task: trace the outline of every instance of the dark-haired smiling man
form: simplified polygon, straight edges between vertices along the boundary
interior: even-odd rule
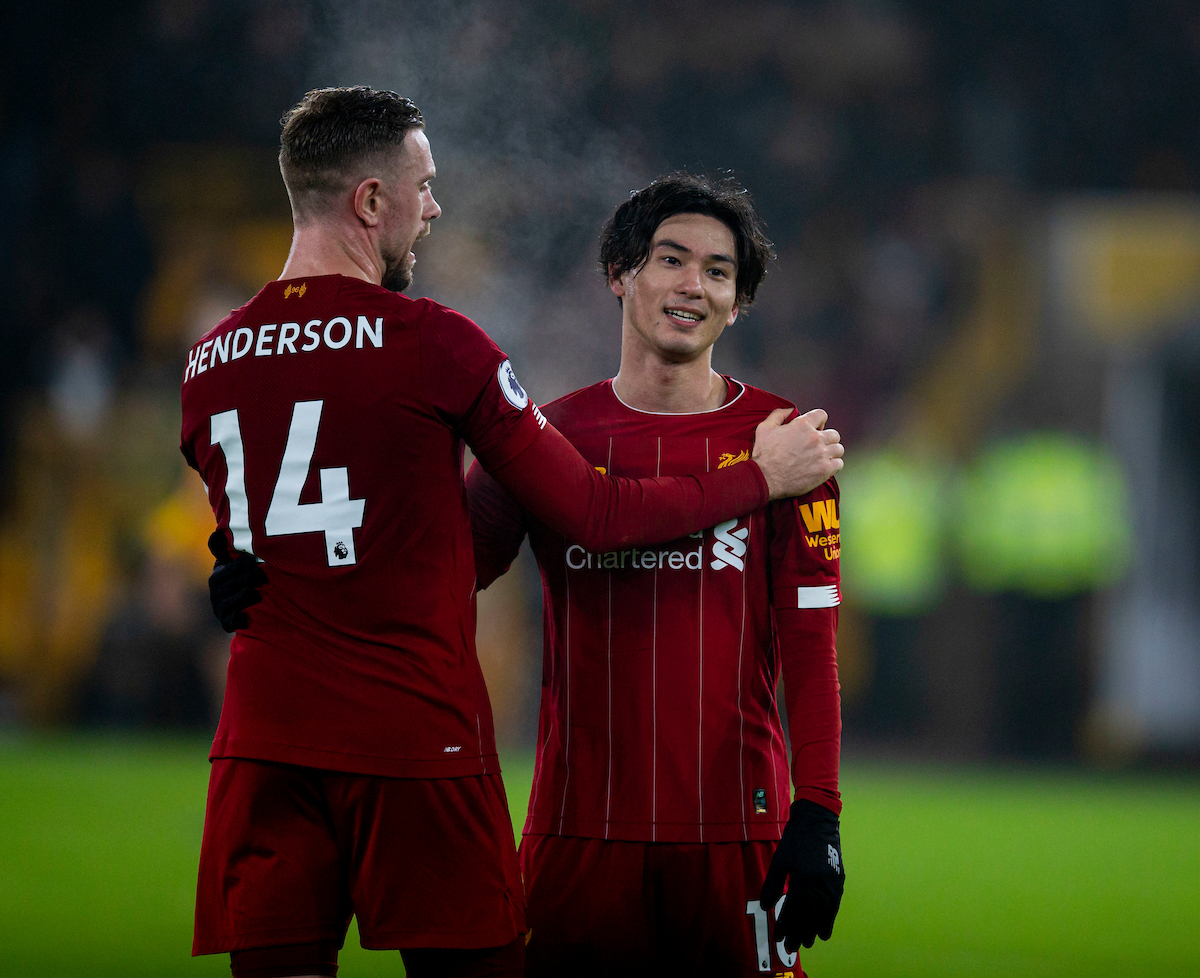
[[[839,439],[804,417],[784,425],[785,412],[761,411],[752,460],[728,470],[636,481],[599,474],[548,422],[521,387],[508,360],[479,327],[450,308],[398,294],[412,281],[415,244],[441,212],[430,187],[436,172],[421,113],[396,93],[357,87],[312,91],[284,117],[279,163],[293,210],[294,239],[282,276],[214,327],[189,351],[182,383],[182,451],[204,480],[218,525],[212,544],[227,573],[256,588],[260,603],[222,616],[238,633],[232,643],[225,699],[214,745],[198,881],[193,954],[229,952],[234,978],[332,977],[352,913],[365,947],[401,950],[409,976],[519,975],[523,966],[524,899],[496,752],[490,707],[475,650],[475,573],[462,465],[465,444],[519,505],[592,552],[657,544],[760,509],[770,500],[809,491],[842,467]]]
[[[541,523],[477,466],[467,475],[480,588],[506,569],[527,534],[541,569],[546,602],[543,674],[535,780],[520,854],[528,901],[527,973],[531,976],[802,975],[796,948],[830,936],[843,889],[838,784],[840,716],[835,640],[840,593],[838,488],[832,478],[801,499],[784,500],[655,547],[597,549]],[[712,369],[713,345],[753,299],[772,253],[747,194],[738,186],[675,173],[636,193],[618,209],[601,236],[600,265],[621,304],[621,357],[618,375],[544,406],[546,417],[603,473],[634,477],[719,471],[746,463],[758,417],[789,402]],[[792,749],[791,777],[775,695],[783,671]]]

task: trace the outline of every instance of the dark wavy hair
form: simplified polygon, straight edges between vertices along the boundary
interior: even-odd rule
[[[618,208],[601,233],[599,260],[602,272],[609,281],[642,266],[648,258],[654,233],[664,220],[678,214],[698,214],[710,216],[724,223],[735,237],[737,263],[736,278],[737,302],[743,306],[750,305],[775,255],[749,192],[731,177],[715,179],[678,171],[657,179],[643,189],[636,191]]]
[[[283,116],[279,164],[296,219],[316,216],[327,210],[337,194],[345,190],[363,164],[372,156],[398,148],[410,131],[424,128],[424,120],[419,109],[412,101],[393,92],[376,90],[364,86],[312,90]]]

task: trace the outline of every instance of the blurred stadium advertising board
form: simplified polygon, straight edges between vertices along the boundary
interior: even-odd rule
[[[1098,683],[1097,721],[1108,737],[1131,747],[1194,748],[1200,745],[1200,201],[1191,195],[1151,194],[1073,198],[1053,208],[1047,234],[1050,314],[1068,333],[1105,352],[1104,435],[1126,468],[1131,501],[1133,550],[1131,574],[1113,590],[1103,631],[1106,637]]]
[[[1060,205],[1052,214],[1049,237],[1052,304],[1068,322],[1108,343],[1152,345],[1178,333],[1200,320],[1200,201],[1189,195],[1155,195],[1077,199]]]

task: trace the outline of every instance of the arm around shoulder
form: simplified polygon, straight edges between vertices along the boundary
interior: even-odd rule
[[[767,502],[767,485],[757,465],[741,465],[695,476],[631,479],[602,475],[548,422],[537,438],[509,460],[488,470],[524,509],[557,532],[591,550],[600,551],[668,541],[758,509]],[[489,467],[489,459],[481,454],[480,461]]]

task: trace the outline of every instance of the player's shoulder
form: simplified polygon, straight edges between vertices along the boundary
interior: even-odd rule
[[[495,375],[504,389],[508,385],[518,399],[526,396],[508,362],[505,354],[482,328],[467,316],[432,299],[418,298],[411,301],[419,354],[420,369],[430,391],[439,386],[465,384],[476,389],[486,375]]]
[[[339,298],[372,304],[375,311],[387,317],[402,328],[408,326],[416,330],[423,350],[437,351],[453,358],[466,359],[476,356],[489,360],[499,354],[499,349],[484,330],[466,315],[433,299],[426,297],[412,297],[357,279],[343,278],[339,290]]]
[[[738,405],[748,414],[760,418],[766,413],[781,408],[798,411],[796,405],[787,398],[743,382],[733,381],[743,388]],[[836,479],[833,477],[801,497],[778,500],[771,503],[770,507],[775,510],[794,509],[797,505],[810,504],[814,501],[827,499],[840,500],[840,488]]]
[[[542,411],[555,427],[560,429],[587,420],[601,420],[612,413],[614,397],[611,388],[611,380],[606,379],[595,384],[579,389],[541,406]]]
[[[470,322],[466,317],[444,305],[426,297],[412,297],[372,283],[346,277],[340,277],[336,298],[343,301],[347,300],[368,305],[380,313],[402,323],[409,323],[418,327],[427,326],[435,329],[448,323]]]
[[[796,410],[794,403],[784,397],[746,383],[725,375],[727,380],[735,390],[740,387],[740,393],[735,394],[735,403],[731,406],[746,412],[768,412],[780,408]]]
[[[768,412],[780,408],[785,408],[798,413],[796,405],[787,398],[748,384],[741,383],[743,390],[741,402],[747,412],[760,417],[764,411]],[[817,498],[827,498],[840,499],[840,487],[835,477],[831,478],[800,499]]]
[[[597,383],[574,391],[543,405],[544,410],[566,411],[567,412],[589,408],[605,401],[610,397],[611,380],[606,379]]]
[[[220,336],[239,325],[243,320],[247,312],[259,296],[256,295],[238,307],[232,310],[198,339],[197,344],[213,339]]]
[[[486,341],[489,345],[495,345],[488,335],[476,322],[466,315],[448,306],[427,297],[409,298],[405,296],[396,296],[407,304],[403,308],[404,314],[414,322],[424,333],[428,333],[431,339],[446,344],[452,345],[460,341],[465,335]]]
[[[466,315],[446,305],[428,297],[412,298],[396,295],[406,303],[405,311],[411,316],[424,322],[432,324],[443,324],[448,323],[461,326],[469,325],[477,329],[481,328]]]

